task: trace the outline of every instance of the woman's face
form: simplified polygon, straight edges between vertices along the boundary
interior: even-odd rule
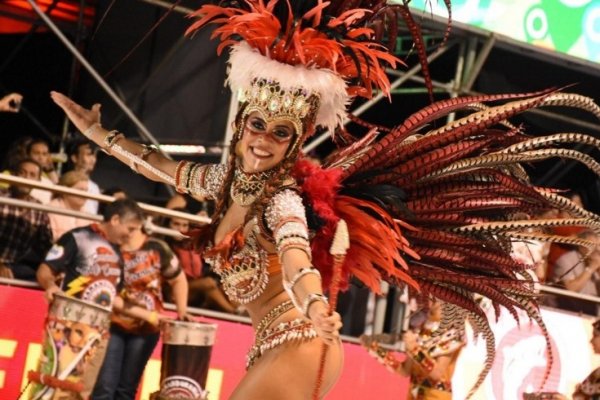
[[[271,169],[284,159],[289,148],[296,138],[296,133],[292,123],[284,119],[267,122],[262,118],[258,112],[252,112],[248,117],[243,128],[242,137],[238,144],[236,151],[237,155],[241,158],[243,170],[248,173],[261,172]]]

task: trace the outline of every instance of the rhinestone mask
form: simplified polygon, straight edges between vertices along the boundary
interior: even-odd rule
[[[318,95],[309,93],[305,90],[301,88],[294,88],[287,90],[282,89],[277,82],[270,82],[262,79],[260,80],[255,80],[251,86],[247,88],[238,90],[238,102],[247,104],[242,117],[244,121],[250,113],[257,111],[267,123],[277,120],[286,120],[292,123],[298,136],[301,140],[296,142],[290,149],[294,147],[300,142],[304,141],[304,131],[305,123],[314,120],[320,104],[320,100]]]

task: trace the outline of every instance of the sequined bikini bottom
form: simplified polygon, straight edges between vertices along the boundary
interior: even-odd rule
[[[312,323],[303,318],[297,318],[286,322],[282,322],[270,329],[270,325],[279,317],[295,307],[289,299],[275,307],[265,315],[258,325],[256,330],[254,343],[248,352],[247,356],[246,367],[247,370],[267,351],[287,342],[294,341],[307,341],[315,338],[317,334],[313,327]]]

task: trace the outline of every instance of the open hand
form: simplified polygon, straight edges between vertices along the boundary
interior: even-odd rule
[[[100,122],[100,111],[101,105],[97,103],[93,105],[91,109],[87,109],[76,103],[66,96],[58,92],[51,91],[51,99],[60,107],[61,107],[69,119],[79,131],[84,132],[93,125]]]

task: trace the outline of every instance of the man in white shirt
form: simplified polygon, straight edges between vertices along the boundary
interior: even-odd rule
[[[100,194],[101,192],[99,187],[90,177],[96,165],[96,149],[92,143],[88,141],[78,141],[71,146],[69,153],[70,160],[73,164],[73,169],[84,173],[88,178],[88,192],[92,194]],[[98,214],[98,201],[94,200],[88,199],[82,211],[94,214]]]

